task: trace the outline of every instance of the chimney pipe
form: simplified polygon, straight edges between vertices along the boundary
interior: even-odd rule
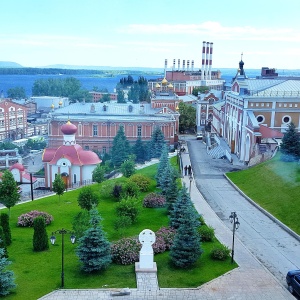
[[[209,57],[209,47],[210,43],[208,41],[206,44],[206,56],[205,71],[205,79],[207,80],[209,78],[208,73]]]
[[[187,60],[187,71],[189,71],[190,64],[190,60]]]
[[[194,69],[194,60],[192,60],[191,65],[191,70],[193,73]]]
[[[204,41],[203,40],[202,55],[202,60],[201,75],[201,80],[204,80],[204,73],[205,57],[205,48],[206,50],[205,46],[206,42]]]
[[[166,77],[167,65],[167,59],[165,59],[165,63],[164,72],[164,77]]]
[[[178,71],[180,71],[180,59],[178,59]]]
[[[210,53],[209,68],[209,78],[211,81],[211,75],[212,61],[213,46],[213,43],[210,43]]]
[[[183,60],[183,71],[185,71],[185,60]]]
[[[173,59],[173,71],[175,71],[175,59]]]

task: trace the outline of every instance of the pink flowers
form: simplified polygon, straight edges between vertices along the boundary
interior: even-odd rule
[[[33,222],[36,217],[43,217],[45,221],[45,224],[48,225],[53,221],[53,216],[45,212],[42,212],[34,210],[34,211],[29,212],[21,215],[21,216],[18,217],[18,221],[17,226],[24,227],[31,227],[33,226]]]
[[[166,202],[165,198],[161,195],[154,193],[150,193],[144,198],[143,205],[144,207],[153,208],[160,207],[164,207],[166,203]]]

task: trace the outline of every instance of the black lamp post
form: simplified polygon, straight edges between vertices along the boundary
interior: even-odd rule
[[[238,218],[236,212],[231,212],[231,215],[229,217],[230,222],[233,223],[233,235],[232,246],[232,250],[231,263],[233,263],[234,259],[234,245],[235,231],[239,228],[240,224],[238,220]]]
[[[189,174],[190,185],[189,188],[189,192],[191,195],[191,185],[193,178],[192,174]]]
[[[54,232],[52,232],[52,235],[50,239],[52,245],[54,245],[56,240],[55,234],[57,234],[57,233],[62,235],[62,263],[61,280],[61,287],[64,288],[64,235],[67,234],[71,234],[70,241],[71,239],[72,244],[74,244],[76,238],[72,231],[63,228]]]

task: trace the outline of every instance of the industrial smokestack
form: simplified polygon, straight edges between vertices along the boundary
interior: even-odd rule
[[[202,54],[202,60],[201,75],[201,80],[204,80],[204,70],[205,66],[204,68],[205,64],[205,50],[206,46],[205,48],[206,43],[207,42],[203,41]]]
[[[206,61],[205,66],[205,79],[207,80],[209,78],[208,73],[209,57],[209,47],[210,43],[208,41],[206,44],[206,58],[205,63]]]
[[[185,71],[185,60],[183,60],[183,71]]]
[[[173,59],[173,71],[175,71],[175,59]]]
[[[193,73],[194,69],[194,60],[192,60],[191,66],[191,70]]]
[[[209,78],[211,81],[211,74],[212,70],[211,72],[212,64],[212,59],[213,47],[213,43],[210,43],[210,52],[209,67]]]
[[[180,59],[178,59],[178,71],[180,71]]]
[[[164,72],[164,77],[166,77],[167,63],[167,59],[165,59],[165,63]]]
[[[190,60],[187,60],[187,71],[189,71],[190,64]]]

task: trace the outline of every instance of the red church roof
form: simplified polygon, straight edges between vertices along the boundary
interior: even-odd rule
[[[23,165],[19,163],[16,163],[12,165],[9,169],[11,171],[13,169],[17,169],[22,172],[22,171],[26,170],[25,169]]]
[[[43,162],[49,162],[49,164],[56,164],[59,159],[63,158],[67,158],[72,164],[73,165],[93,165],[101,163],[101,161],[96,153],[87,150],[83,150],[81,146],[76,144],[77,145],[67,146],[63,145],[56,149],[45,149],[42,159]]]

